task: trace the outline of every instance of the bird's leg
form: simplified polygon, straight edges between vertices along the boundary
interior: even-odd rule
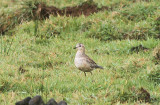
[[[92,72],[90,72],[91,74],[92,76]]]
[[[84,73],[86,77],[86,73],[84,71]]]

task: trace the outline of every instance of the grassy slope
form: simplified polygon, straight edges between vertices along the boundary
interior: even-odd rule
[[[27,96],[34,96],[38,94],[42,95],[45,102],[53,97],[58,101],[65,99],[70,105],[81,104],[92,104],[99,105],[124,102],[124,104],[139,103],[139,102],[131,96],[137,96],[133,89],[137,90],[142,87],[150,93],[152,100],[151,102],[155,104],[160,102],[159,94],[160,94],[159,90],[160,86],[154,82],[149,80],[148,76],[152,71],[159,70],[160,65],[155,65],[152,61],[152,51],[154,47],[160,43],[159,39],[152,38],[148,38],[144,41],[140,40],[120,40],[107,41],[102,41],[107,37],[97,37],[93,34],[98,30],[99,24],[103,23],[109,25],[107,20],[111,20],[113,25],[119,27],[125,32],[128,28],[136,30],[138,26],[145,26],[150,28],[155,19],[159,16],[159,11],[155,10],[155,14],[142,21],[130,21],[125,23],[126,17],[121,16],[114,18],[112,16],[113,11],[100,12],[88,17],[83,16],[74,18],[68,17],[51,17],[47,20],[39,23],[39,28],[38,37],[34,37],[34,21],[26,22],[20,25],[16,26],[14,36],[8,36],[8,35],[1,37],[0,72],[0,103],[4,105],[11,105]],[[105,70],[94,70],[92,75],[88,72],[86,78],[83,73],[75,68],[74,63],[74,58],[76,51],[72,48],[79,42],[83,43],[86,47],[86,53],[95,60],[98,64],[103,66]],[[147,52],[133,53],[130,52],[130,48],[140,44],[141,44],[151,49]],[[59,7],[69,6],[71,2],[75,4],[80,2],[80,0],[75,2],[69,1],[64,6],[60,3],[56,2]],[[22,74],[18,70],[21,65],[28,71]],[[142,2],[142,5],[158,5],[157,1],[150,3]],[[109,5],[118,1],[116,0],[107,3],[104,5]],[[129,4],[127,0],[123,0],[124,3]],[[106,34],[104,33],[96,33],[96,35]],[[46,35],[51,38],[45,38]],[[13,39],[11,47],[9,46]],[[119,20],[123,20],[120,23]],[[61,34],[56,34],[57,32]]]

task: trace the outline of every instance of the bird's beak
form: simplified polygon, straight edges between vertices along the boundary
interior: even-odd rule
[[[72,48],[74,49],[78,48],[76,47]]]

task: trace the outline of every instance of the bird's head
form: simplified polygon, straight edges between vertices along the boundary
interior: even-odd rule
[[[80,50],[84,51],[85,49],[84,45],[80,43],[79,42],[76,46],[76,47],[73,48],[79,50]]]

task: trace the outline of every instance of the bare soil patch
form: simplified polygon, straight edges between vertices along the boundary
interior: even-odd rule
[[[63,15],[68,16],[70,16],[75,17],[83,15],[88,16],[94,13],[96,13],[103,10],[108,10],[109,8],[105,6],[104,6],[100,8],[98,8],[97,4],[93,2],[86,1],[79,5],[71,7],[65,7],[64,9],[60,9],[56,7],[52,6],[47,6],[43,3],[40,3],[36,4],[36,8],[37,7],[34,11],[33,9],[33,14],[34,12],[35,16],[39,16],[41,20],[42,19],[50,17],[48,16],[51,15],[58,16],[56,15],[65,16]]]
[[[97,4],[92,1],[86,1],[76,6],[70,7],[66,7],[62,9],[60,9],[54,6],[48,6],[44,3],[43,2],[35,3],[35,8],[31,7],[33,6],[28,5],[27,8],[18,10],[14,13],[5,15],[3,13],[0,17],[3,17],[1,18],[0,19],[0,23],[1,21],[0,28],[0,33],[3,34],[11,29],[15,27],[16,24],[19,24],[25,21],[35,20],[36,19],[41,20],[49,18],[50,15],[56,16],[60,15],[61,16],[68,16],[77,17],[82,15],[87,16],[92,15],[90,14],[96,13],[100,11],[111,9],[105,6],[98,8]],[[31,10],[33,12],[30,12],[30,8]]]

